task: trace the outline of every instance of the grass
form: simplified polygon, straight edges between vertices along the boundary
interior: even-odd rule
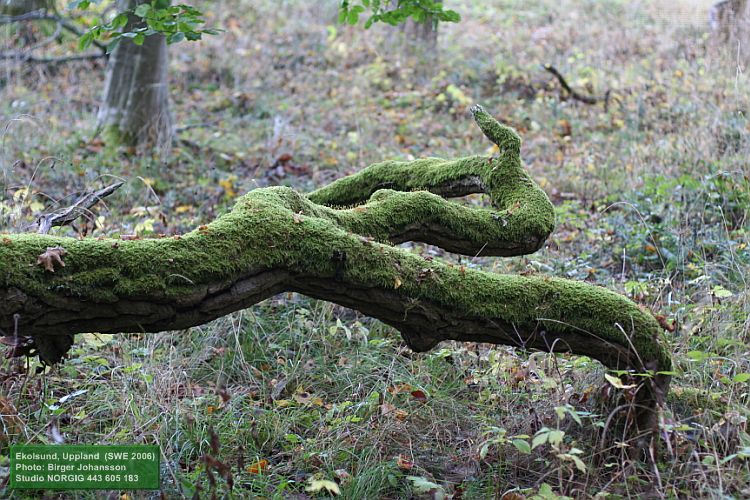
[[[478,154],[488,147],[464,109],[476,101],[521,130],[527,167],[557,205],[558,227],[546,246],[534,255],[510,259],[460,258],[464,264],[498,272],[535,272],[590,281],[619,291],[677,322],[678,330],[668,336],[677,371],[662,422],[662,453],[654,462],[632,465],[617,454],[598,455],[609,387],[603,380],[601,366],[587,359],[479,345],[444,344],[431,353],[412,354],[390,328],[333,305],[286,294],[192,331],[110,337],[80,336],[71,360],[40,375],[22,362],[0,361],[0,482],[7,473],[7,444],[54,442],[58,434],[67,443],[158,443],[161,447],[164,497],[210,496],[303,498],[313,479],[335,480],[346,498],[436,497],[442,492],[455,498],[515,498],[507,492],[534,498],[573,497],[746,498],[750,493],[750,436],[747,431],[750,328],[749,275],[750,139],[748,77],[731,55],[710,46],[705,15],[709,2],[537,1],[449,2],[463,16],[462,24],[441,26],[440,56],[427,76],[381,40],[387,31],[334,26],[335,3],[234,1],[207,3],[208,18],[228,31],[199,43],[174,46],[170,75],[176,123],[189,126],[168,155],[108,151],[92,133],[103,73],[101,66],[72,65],[58,68],[8,66],[0,76],[0,111],[2,115],[0,228],[17,233],[39,213],[112,176],[126,180],[126,186],[97,212],[97,222],[76,226],[92,234],[177,233],[214,218],[238,195],[259,185],[286,184],[306,191],[381,159]],[[565,100],[540,63],[553,63],[574,87],[598,95],[611,90],[608,109]],[[232,466],[234,490],[201,458],[208,454]],[[6,26],[3,44],[21,43],[23,35]],[[439,258],[460,259],[430,247],[423,250]],[[0,489],[0,497],[25,498],[24,494]],[[526,454],[535,436],[542,443]],[[66,497],[88,498],[80,491]]]

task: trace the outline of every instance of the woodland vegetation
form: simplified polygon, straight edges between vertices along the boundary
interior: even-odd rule
[[[747,291],[750,129],[745,20],[750,24],[747,1],[706,3],[540,2],[199,2],[186,6],[134,1],[3,4],[0,89],[3,116],[0,266],[0,333],[6,359],[0,363],[0,495],[25,496],[5,489],[8,445],[22,443],[158,443],[163,451],[162,495],[169,498],[201,496],[394,498],[741,497],[750,494],[748,415],[750,308]]]

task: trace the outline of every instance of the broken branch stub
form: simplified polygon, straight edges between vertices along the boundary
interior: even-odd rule
[[[467,255],[524,255],[538,250],[554,228],[554,209],[546,195],[523,169],[520,157],[521,139],[514,130],[499,123],[479,107],[473,107],[474,118],[486,136],[500,148],[497,157],[475,156],[453,159],[428,158],[410,162],[384,161],[306,195],[285,187],[259,188],[239,198],[232,210],[211,223],[180,237],[132,240],[62,238],[35,234],[8,235],[0,243],[0,327],[6,335],[34,336],[40,358],[49,364],[58,361],[70,342],[52,340],[82,332],[107,333],[174,330],[202,324],[285,291],[294,291],[361,311],[397,328],[412,349],[425,352],[444,340],[490,343],[591,356],[612,369],[653,373],[636,393],[637,429],[651,431],[655,422],[655,407],[668,387],[670,356],[659,339],[663,331],[651,313],[622,296],[598,286],[545,276],[498,275],[426,259],[393,245],[405,241],[419,241]],[[54,274],[32,264],[49,247],[65,248],[64,267],[56,267]],[[469,208],[445,199],[479,192],[489,194],[491,208]]]

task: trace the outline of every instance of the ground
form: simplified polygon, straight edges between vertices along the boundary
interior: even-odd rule
[[[382,39],[387,29],[336,26],[336,2],[206,2],[209,21],[227,30],[202,42],[172,46],[171,92],[178,131],[172,148],[148,151],[109,150],[94,133],[95,113],[103,82],[102,63],[76,63],[56,67],[7,65],[0,75],[1,231],[19,233],[40,213],[117,177],[127,184],[96,211],[96,221],[61,231],[96,235],[182,233],[227,211],[236,197],[257,186],[288,185],[307,192],[379,160],[493,153],[466,110],[475,101],[520,130],[526,167],[555,203],[558,226],[546,245],[533,255],[516,258],[459,258],[430,247],[411,245],[413,252],[490,271],[561,276],[600,284],[622,293],[677,324],[666,337],[674,355],[675,375],[663,418],[661,454],[630,469],[617,453],[598,455],[608,417],[600,404],[617,388],[603,381],[601,365],[588,359],[479,345],[445,344],[430,353],[413,354],[391,328],[339,307],[288,294],[197,329],[153,335],[79,336],[71,360],[40,375],[20,361],[0,361],[0,486],[7,473],[7,443],[155,443],[161,445],[165,495],[169,498],[212,490],[203,456],[210,453],[232,466],[235,497],[305,498],[314,478],[335,480],[345,498],[404,498],[413,497],[494,498],[513,491],[526,496],[678,497],[739,498],[750,496],[750,440],[746,427],[750,372],[749,272],[750,141],[748,75],[727,50],[711,46],[707,20],[709,2],[539,1],[445,2],[464,16],[460,25],[441,25],[438,61],[417,68]],[[610,97],[606,104],[589,105],[568,99],[542,64],[553,64],[581,93]],[[45,35],[3,28],[3,48]],[[218,475],[214,488],[221,497],[229,488]],[[468,203],[485,203],[477,194]],[[70,50],[68,41],[54,50]]]

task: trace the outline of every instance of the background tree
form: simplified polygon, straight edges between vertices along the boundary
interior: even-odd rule
[[[404,58],[407,65],[413,60],[413,66],[418,77],[425,77],[429,75],[432,64],[438,56],[437,49],[439,20],[436,15],[431,12],[425,12],[424,16],[409,17],[396,29],[392,30],[388,38],[389,50],[396,55]],[[398,0],[391,0],[392,9],[398,9]],[[436,9],[442,6],[442,1],[434,2]]]
[[[172,135],[172,121],[169,106],[167,44],[184,40],[199,40],[204,32],[214,34],[214,30],[199,30],[198,26],[203,23],[202,12],[185,4],[171,8],[169,0],[117,0],[118,13],[112,22],[92,29],[82,41],[84,46],[100,36],[114,36],[113,41],[116,45],[108,63],[103,101],[98,114],[98,125],[109,143],[133,146],[139,144],[170,144]],[[364,0],[361,4],[353,5],[347,0],[342,0],[339,21],[356,25],[361,14],[369,9],[371,14],[365,24],[366,28],[377,22],[402,26],[401,36],[409,40],[408,49],[421,55],[434,53],[437,36],[436,26],[439,21],[458,21],[461,17],[453,11],[443,9],[442,1],[422,0],[397,0],[386,2]],[[77,2],[77,6],[84,8],[91,2]]]
[[[171,142],[172,122],[169,106],[168,73],[168,56],[167,45],[184,40],[200,40],[203,34],[216,34],[215,30],[199,29],[203,23],[202,12],[188,5],[171,6],[170,0],[117,0],[117,13],[110,22],[94,26],[80,39],[82,48],[101,38],[109,42],[108,51],[113,52],[108,62],[103,101],[98,114],[98,125],[109,143],[126,145],[151,144],[167,145]],[[91,1],[78,1],[73,6],[84,9],[90,5]]]
[[[107,142],[130,145],[143,144],[170,144],[172,136],[172,122],[169,104],[168,75],[168,53],[166,37],[159,32],[142,38],[130,37],[122,37],[112,52],[108,62],[102,102],[98,114],[98,127],[103,130]],[[118,11],[127,13],[126,32],[132,33],[147,26],[143,18],[134,13],[147,14],[149,10],[140,6],[151,7],[149,0],[119,0],[117,4]]]
[[[713,34],[714,40],[719,47],[728,52],[729,57],[738,58],[738,62],[743,63],[750,61],[750,0],[723,0],[713,5],[709,13],[710,23]]]

